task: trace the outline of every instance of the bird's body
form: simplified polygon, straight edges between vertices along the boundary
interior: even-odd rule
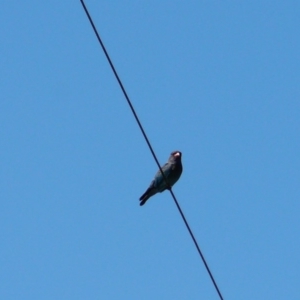
[[[140,206],[144,205],[147,200],[152,196],[159,192],[162,192],[166,190],[166,189],[170,189],[177,181],[180,178],[182,171],[181,157],[182,155],[180,151],[176,151],[172,152],[167,163],[162,167],[163,174],[166,176],[164,177],[159,169],[149,187],[146,191],[140,198]],[[165,177],[168,181],[166,183]]]

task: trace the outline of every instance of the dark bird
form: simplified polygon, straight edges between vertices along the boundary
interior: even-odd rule
[[[149,187],[146,191],[140,198],[140,206],[144,205],[147,200],[152,196],[159,192],[162,192],[166,190],[166,189],[170,189],[177,181],[180,177],[183,169],[182,166],[181,160],[182,154],[180,151],[173,151],[170,156],[167,163],[162,167],[162,170],[166,178],[168,183],[167,184],[160,170],[157,172],[154,178]]]

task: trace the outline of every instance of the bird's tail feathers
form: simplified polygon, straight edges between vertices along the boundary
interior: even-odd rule
[[[156,193],[156,191],[154,191],[152,187],[149,187],[143,195],[141,196],[139,200],[140,200],[140,206],[144,205],[148,199]]]

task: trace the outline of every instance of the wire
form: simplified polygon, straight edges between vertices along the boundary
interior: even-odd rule
[[[87,16],[100,44],[105,55],[116,78],[131,110],[145,139],[148,146],[157,165],[167,184],[169,184],[164,174],[156,156],[154,151],[146,134],[136,113],[132,104],[120,79],[113,64],[103,43],[100,37],[92,19],[87,9],[83,0],[80,1]],[[187,221],[172,190],[170,186],[169,190],[176,205],[185,224],[190,234],[198,252],[212,281],[215,288],[221,300],[224,300],[221,293],[211,272],[199,246],[189,225]]]

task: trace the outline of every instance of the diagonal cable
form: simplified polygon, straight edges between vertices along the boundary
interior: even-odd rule
[[[98,32],[88,11],[83,0],[80,1],[87,16],[93,29],[96,36],[108,61],[113,72],[117,80],[131,110],[145,139],[148,146],[157,165],[160,171],[163,176],[166,183],[169,184],[163,172],[155,153],[145,132],[139,119],[131,102],[123,85],[113,64],[103,43]],[[212,274],[196,240],[192,231],[185,217],[175,196],[170,186],[169,190],[174,201],[185,224],[190,234],[198,252],[212,281],[215,288],[221,300],[224,300],[221,293]]]

